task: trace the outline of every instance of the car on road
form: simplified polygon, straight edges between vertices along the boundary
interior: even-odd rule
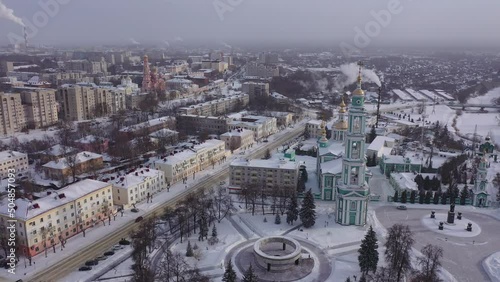
[[[98,260],[88,260],[90,261],[85,262],[86,267],[87,266],[91,266],[98,265]]]
[[[113,251],[108,251],[104,253],[104,256],[108,257],[106,256],[111,256],[115,254],[115,252]]]
[[[136,213],[139,212],[139,209],[135,208],[131,209],[131,213],[132,212]]]
[[[143,220],[143,218],[144,217],[140,216],[136,218],[135,222],[139,222]]]
[[[89,271],[93,268],[90,266],[83,266],[79,268],[79,271]]]
[[[402,210],[407,210],[407,207],[404,205],[399,205],[398,207],[397,205],[397,209]]]
[[[96,260],[101,261],[106,260],[108,257],[105,255],[101,256],[100,256],[96,258]]]
[[[114,247],[113,245],[112,251],[120,250],[124,248],[124,246],[120,245],[115,245]]]

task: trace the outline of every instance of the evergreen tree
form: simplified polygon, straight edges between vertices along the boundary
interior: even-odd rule
[[[433,202],[435,204],[439,204],[440,192],[438,191],[434,193]]]
[[[275,224],[281,224],[281,219],[279,213],[280,212],[276,213],[275,222]]]
[[[368,139],[369,139],[368,142],[368,143],[372,143],[375,139],[377,136],[376,132],[375,125],[372,125],[371,131],[370,131]]]
[[[224,282],[237,282],[237,276],[235,271],[233,268],[232,262],[230,258],[226,266],[226,267],[222,280]]]
[[[258,277],[254,274],[253,269],[251,264],[248,269],[245,271],[244,276],[242,282],[258,282]]]
[[[469,191],[467,185],[465,185],[461,191],[460,194],[460,203],[461,205],[465,205],[466,201],[466,200],[469,196]]]
[[[218,234],[217,233],[216,225],[214,224],[211,232],[211,236],[217,238]]]
[[[410,193],[410,203],[414,204],[415,203],[416,195],[416,191],[414,190],[413,189]]]
[[[190,241],[188,241],[188,243],[186,253],[186,257],[193,257],[194,255],[194,254]]]
[[[269,149],[266,149],[264,157],[264,159],[270,159],[271,158],[271,154]]]
[[[298,207],[297,197],[295,193],[292,193],[290,200],[288,205],[286,215],[287,213],[287,217],[286,219],[287,223],[291,224],[298,219],[299,212]]]
[[[448,196],[448,192],[444,192],[446,193],[442,193],[441,196],[441,204],[446,205],[447,203]]]
[[[351,282],[351,281],[350,277],[346,277],[348,278],[344,281],[347,282]]]
[[[398,191],[396,190],[394,194],[393,199],[394,202],[398,202],[399,198],[398,200]]]
[[[314,226],[316,217],[315,209],[315,205],[313,195],[311,191],[311,189],[309,189],[306,193],[302,203],[302,206],[299,213],[300,218],[304,227],[307,228]]]
[[[301,177],[303,178],[304,182],[307,182],[308,180],[308,174],[306,169],[305,168],[301,170]]]
[[[401,194],[401,203],[406,203],[407,201],[407,192],[408,191],[404,190],[403,191]]]
[[[425,195],[425,202],[426,204],[430,204],[432,197],[432,193],[431,191],[427,191]]]
[[[422,204],[424,203],[425,195],[424,189],[423,191],[422,189],[419,193],[419,203]]]
[[[378,247],[376,233],[370,225],[367,233],[364,238],[361,242],[361,246],[357,253],[359,253],[358,260],[361,271],[363,276],[367,275],[370,270],[375,273],[377,268],[379,257],[378,251]]]
[[[426,190],[426,191],[431,189],[431,184],[430,177],[428,176],[426,176],[423,183],[423,189]]]

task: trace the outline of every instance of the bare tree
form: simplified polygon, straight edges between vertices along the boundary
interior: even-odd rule
[[[152,264],[150,259],[148,255],[147,248],[150,243],[148,238],[146,229],[144,228],[146,224],[142,223],[135,233],[131,234],[132,240],[132,248],[133,246],[132,257],[134,264],[130,267],[133,271],[133,281],[139,282],[148,281],[154,281],[156,276],[152,268]]]
[[[441,264],[440,260],[443,256],[443,250],[441,247],[429,244],[428,244],[421,249],[423,257],[418,257],[417,260],[418,264],[421,268],[412,280],[414,282],[418,282],[422,281],[429,282],[439,282],[443,281],[439,278],[438,274]]]
[[[388,231],[388,237],[385,244],[386,249],[385,252],[385,257],[388,267],[391,271],[391,275],[397,282],[401,281],[403,275],[411,269],[411,249],[414,243],[413,235],[410,229],[407,225],[395,224]]]
[[[244,200],[245,202],[245,206],[247,207],[249,203],[251,206],[253,216],[255,213],[255,209],[260,192],[259,186],[255,183],[246,183],[241,186],[241,190],[239,195],[240,199]]]
[[[41,227],[40,231],[43,242],[44,251],[45,253],[45,257],[47,257],[47,249],[48,251],[47,241],[51,241],[51,240],[53,237],[53,233],[55,229],[54,226],[43,226],[45,227]]]
[[[222,187],[218,187],[215,192],[215,193],[213,197],[213,205],[216,212],[216,218],[219,224],[227,215],[230,215],[234,207],[233,205],[232,198]]]

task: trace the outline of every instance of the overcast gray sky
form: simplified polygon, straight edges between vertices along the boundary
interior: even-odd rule
[[[0,0],[18,16],[33,22],[33,17],[42,9],[38,2],[58,1],[68,3],[59,5],[59,12],[49,19],[48,24],[40,29],[31,41],[35,43],[56,44],[102,44],[107,43],[130,44],[130,37],[141,43],[162,42],[166,40],[172,43],[177,36],[187,41],[226,42],[230,44],[238,44],[247,41],[255,43],[260,41],[273,43],[294,42],[346,42],[353,45],[356,27],[364,30],[367,24],[374,19],[371,13],[386,9],[390,1],[400,2],[400,13],[393,14],[389,24],[381,29],[377,35],[370,38],[371,44],[380,45],[401,43],[408,44],[427,42],[431,43],[452,42],[459,44],[469,42],[479,42],[483,44],[500,44],[500,36],[498,36],[500,0],[359,0],[355,1],[333,0]],[[14,32],[21,35],[21,27],[5,19],[0,19],[0,43],[8,43],[8,32]],[[226,11],[218,13],[214,7],[214,3],[230,5],[234,3],[239,4]]]

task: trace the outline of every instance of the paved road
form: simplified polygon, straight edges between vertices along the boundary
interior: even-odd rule
[[[429,229],[420,222],[422,218],[430,215],[431,209],[412,209],[410,205],[406,211],[398,210],[392,206],[383,206],[375,210],[378,219],[386,229],[396,223],[400,223],[409,225],[414,234],[416,242],[414,247],[419,250],[426,244],[435,244],[441,246],[444,251],[444,257],[442,261],[443,267],[455,277],[460,282],[475,282],[490,281],[481,264],[484,259],[490,255],[500,250],[500,240],[498,240],[498,234],[500,230],[500,226],[499,221],[487,215],[477,213],[467,212],[463,216],[479,224],[482,231],[478,236],[466,238],[448,236],[440,234]],[[461,211],[458,205],[456,210]],[[464,227],[467,222],[463,222]]]
[[[386,202],[388,198],[386,197],[390,196],[394,196],[394,191],[385,175],[381,173],[380,169],[377,165],[377,167],[370,167],[370,171],[371,171],[373,175],[369,183],[370,188],[370,192],[373,194],[380,195],[380,201],[382,202]]]

